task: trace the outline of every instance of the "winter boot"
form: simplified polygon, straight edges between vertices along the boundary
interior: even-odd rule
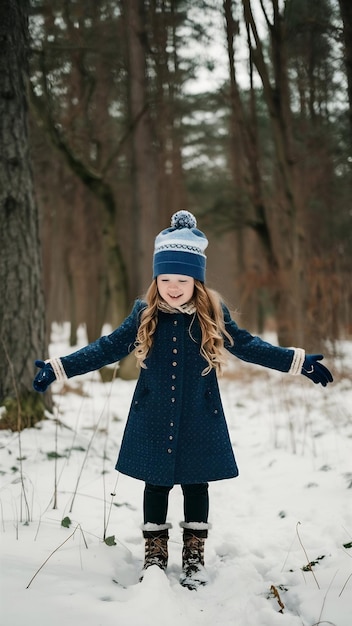
[[[142,582],[145,570],[151,566],[156,565],[162,570],[166,570],[168,562],[168,540],[169,536],[168,531],[171,526],[170,524],[157,525],[157,524],[148,523],[142,526],[143,534],[145,541],[145,557],[143,569],[140,579]]]
[[[182,572],[180,578],[180,584],[190,590],[195,590],[200,586],[206,585],[209,581],[208,575],[204,566],[204,550],[205,540],[208,535],[209,524],[205,523],[188,523],[184,522],[180,524],[183,529]]]

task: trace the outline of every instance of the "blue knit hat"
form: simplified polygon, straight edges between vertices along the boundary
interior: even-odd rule
[[[182,210],[173,215],[171,221],[171,227],[160,232],[155,239],[155,243],[153,263],[153,279],[162,274],[175,274],[189,276],[205,283],[206,259],[204,252],[208,244],[206,235],[196,228],[197,224],[196,219],[190,212]]]

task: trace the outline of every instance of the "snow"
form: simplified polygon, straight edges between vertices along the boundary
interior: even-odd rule
[[[221,392],[240,473],[239,478],[210,484],[210,520],[212,527],[206,545],[206,565],[211,583],[195,592],[180,587],[182,496],[178,485],[171,491],[168,521],[174,526],[170,532],[168,576],[155,567],[148,570],[142,583],[137,582],[143,561],[144,543],[141,535],[143,483],[116,473],[114,467],[135,383],[118,379],[111,383],[101,383],[97,372],[70,380],[67,385],[53,384],[55,411],[46,421],[20,434],[0,430],[0,515],[1,558],[0,585],[2,622],[8,626],[21,626],[32,618],[38,626],[70,624],[90,626],[215,626],[312,626],[318,624],[352,626],[352,546],[352,520],[352,399],[351,342],[340,343],[335,357],[328,360],[336,381],[324,389],[301,376],[292,377],[249,365],[233,359],[221,383]],[[67,354],[67,327],[54,328],[51,356]],[[69,528],[61,525],[65,517],[70,519]],[[113,546],[102,541],[114,536]],[[315,562],[310,571],[306,565]]]

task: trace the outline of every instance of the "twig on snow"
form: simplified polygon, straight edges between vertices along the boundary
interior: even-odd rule
[[[320,589],[320,587],[314,572],[312,568],[311,563],[308,556],[301,539],[298,530],[298,525],[302,524],[299,522],[297,522],[296,528],[296,532],[301,546],[303,550],[307,560],[307,568],[313,575],[315,581],[317,585],[318,589]]]
[[[35,578],[38,574],[43,568],[52,556],[66,543],[74,536],[78,528],[79,529],[80,529],[86,547],[88,550],[88,546],[82,529],[80,524],[78,524],[74,530],[69,537],[68,537],[49,555],[35,573],[31,579],[26,587],[26,589],[28,589]]]

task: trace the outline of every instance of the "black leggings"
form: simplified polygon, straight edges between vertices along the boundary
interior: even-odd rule
[[[208,483],[202,483],[200,484],[189,484],[181,485],[184,498],[184,522],[208,522],[209,504]],[[170,486],[158,486],[146,483],[144,491],[144,501],[143,505],[144,515],[144,523],[165,524],[167,516],[169,492],[173,488]]]

